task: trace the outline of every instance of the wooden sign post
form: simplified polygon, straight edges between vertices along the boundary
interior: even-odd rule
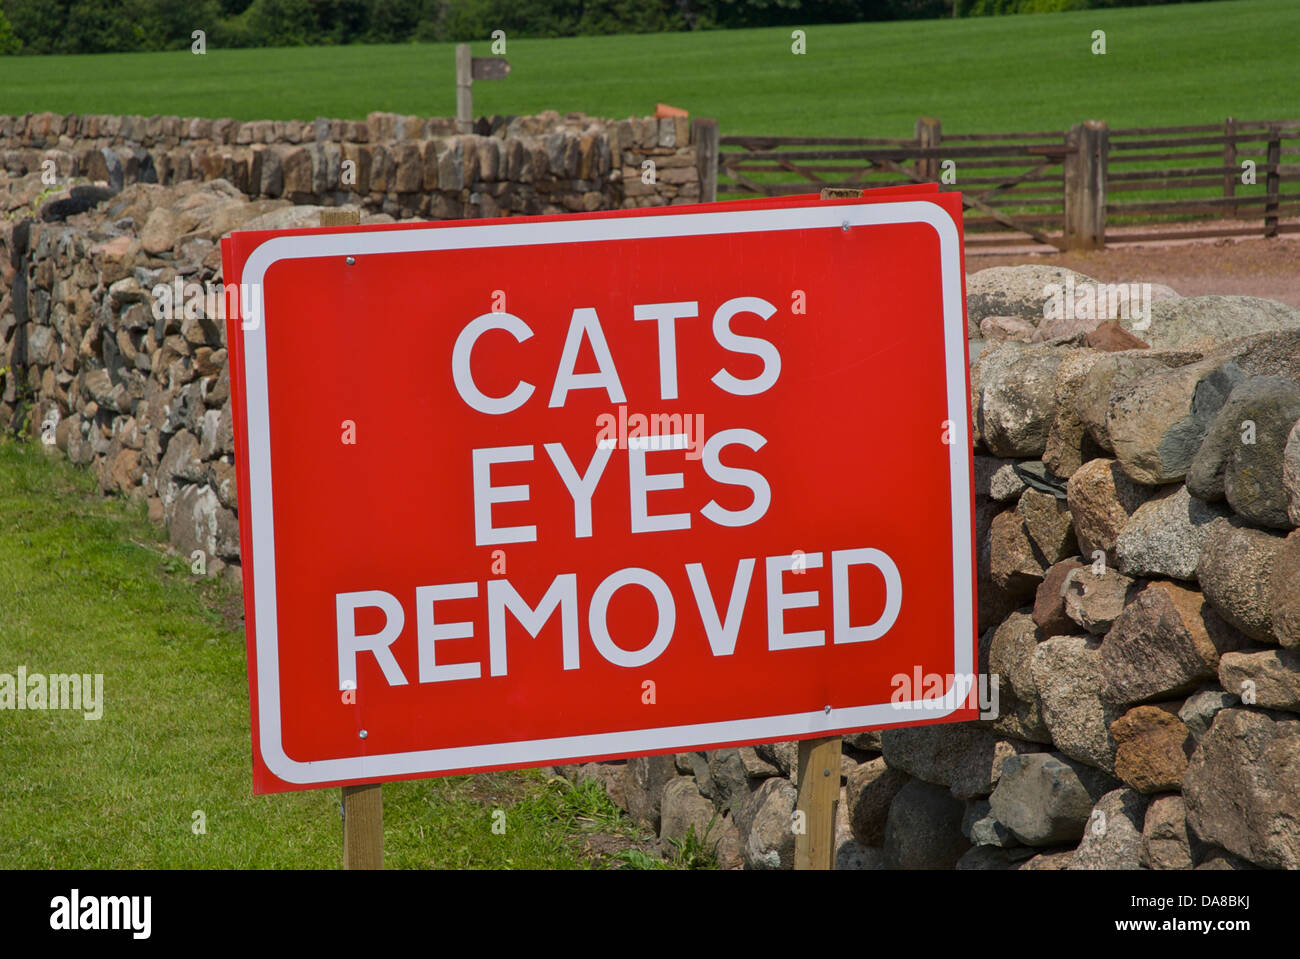
[[[383,869],[383,823],[382,788],[380,784],[342,786],[343,848],[343,869]],[[360,211],[343,209],[321,211],[320,227],[355,226],[360,224]]]
[[[839,795],[842,741],[840,736],[801,740],[798,744],[798,796],[796,810],[802,814],[802,829],[795,834],[795,870],[829,870],[834,868],[835,838],[835,825]]]
[[[510,73],[511,68],[505,57],[476,58],[471,56],[470,44],[457,44],[456,51],[457,127],[459,133],[471,133],[473,124],[472,85],[474,80],[485,80],[502,79]]]

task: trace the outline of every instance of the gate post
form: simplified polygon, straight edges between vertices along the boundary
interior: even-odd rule
[[[1278,209],[1280,186],[1281,138],[1281,128],[1279,124],[1271,124],[1268,128],[1268,137],[1266,159],[1268,170],[1266,177],[1266,195],[1264,237],[1276,237],[1278,233]]]
[[[941,123],[939,119],[931,117],[921,117],[916,121],[915,134],[918,145],[921,149],[938,149],[941,139]],[[917,162],[917,174],[924,182],[938,182],[940,175],[940,161],[938,157],[918,157]]]
[[[1109,143],[1107,126],[1104,121],[1089,121],[1072,126],[1066,136],[1066,145],[1069,150],[1064,160],[1064,244],[1066,250],[1087,250],[1104,248],[1106,219],[1106,187]]]
[[[717,197],[719,138],[718,124],[716,118],[694,118],[692,125],[692,140],[695,145],[700,189],[699,202],[715,202]]]

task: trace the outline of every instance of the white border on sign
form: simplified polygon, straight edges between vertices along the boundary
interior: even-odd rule
[[[478,767],[550,763],[581,757],[655,752],[730,742],[802,738],[841,729],[902,722],[909,718],[940,719],[964,705],[973,684],[971,588],[972,578],[965,349],[966,334],[960,280],[961,253],[956,225],[942,207],[929,202],[902,201],[857,205],[835,205],[652,216],[277,237],[257,247],[245,264],[242,280],[252,292],[243,328],[250,488],[249,512],[254,579],[258,708],[261,754],[269,770],[282,780],[298,785],[399,776]],[[955,708],[939,711],[932,700],[876,704],[700,724],[301,762],[286,755],[282,742],[275,552],[263,284],[265,273],[278,261],[303,258],[470,249],[816,229],[841,229],[850,226],[926,223],[936,231],[940,244],[951,481],[954,615],[954,688],[946,699]]]

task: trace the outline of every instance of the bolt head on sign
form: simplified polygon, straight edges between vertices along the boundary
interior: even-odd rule
[[[580,215],[233,234],[223,244],[223,274],[241,286],[241,303],[229,318],[241,523],[256,791],[263,792],[707,748],[975,718],[974,553],[960,196],[902,187],[840,201],[803,197]]]

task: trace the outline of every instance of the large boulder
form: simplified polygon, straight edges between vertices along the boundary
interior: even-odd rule
[[[1143,823],[1149,799],[1134,790],[1122,788],[1107,793],[1098,800],[1090,813],[1087,826],[1069,868],[1080,870],[1140,869]]]
[[[1300,527],[1300,422],[1297,422],[1290,431],[1284,448],[1282,478],[1284,488],[1288,498],[1288,517],[1292,525]]]
[[[763,781],[759,788],[748,801],[752,806],[748,830],[743,832],[743,856],[746,869],[793,869],[795,839],[793,815],[798,793],[788,780],[774,776]]]
[[[1300,649],[1300,530],[1289,535],[1272,558],[1272,569],[1269,578],[1269,620],[1276,640],[1281,646],[1292,649]]]
[[[859,765],[850,772],[847,780],[845,798],[846,813],[853,836],[861,844],[868,847],[883,846],[888,812],[894,798],[910,778],[904,771],[891,768],[883,757],[877,757]]]
[[[1053,285],[1063,288],[1070,281],[1076,286],[1093,282],[1089,277],[1063,267],[1024,265],[1026,266],[992,267],[969,274],[966,279],[968,336],[977,338],[983,319],[995,317],[1010,317],[1018,319],[1035,328],[1043,321]]]
[[[1242,525],[1235,520],[1214,525],[1205,539],[1197,570],[1197,577],[1206,600],[1229,625],[1255,640],[1271,643],[1275,641],[1272,629],[1270,592],[1273,561],[1285,542],[1282,537]]]
[[[1182,781],[1189,823],[1196,835],[1260,866],[1300,870],[1300,717],[1278,718],[1255,709],[1226,709],[1216,715],[1213,725],[1195,750]]]
[[[1185,351],[1124,351],[1096,356],[1073,395],[1075,412],[1091,439],[1103,450],[1113,451],[1107,424],[1107,414],[1114,392],[1150,373],[1164,371],[1202,359],[1201,353]]]
[[[1143,821],[1141,851],[1139,861],[1140,867],[1156,870],[1184,870],[1193,868],[1194,862],[1191,840],[1188,833],[1184,800],[1180,794],[1166,794],[1152,797]]]
[[[993,455],[1003,457],[1036,458],[1043,456],[1055,410],[1055,375],[1066,351],[1048,347],[1026,347],[1008,343],[981,356],[972,368],[972,382],[979,385],[974,411],[978,436]]]
[[[1043,721],[1041,702],[1032,671],[1033,656],[1039,641],[1039,634],[1031,616],[1021,611],[1010,615],[996,630],[992,630],[982,636],[980,653],[981,673],[998,676],[999,714],[990,724],[995,731],[1018,739],[1050,744],[1051,736]]]
[[[1104,635],[1111,627],[1137,589],[1135,580],[1106,565],[1100,569],[1091,564],[1075,570],[1069,575],[1064,587],[1063,606],[1066,617],[1092,635]]]
[[[1109,727],[1122,711],[1101,697],[1104,680],[1099,643],[1083,637],[1061,636],[1048,639],[1039,644],[1033,655],[1032,672],[1040,696],[1042,715],[1055,747],[1066,756],[1110,773],[1114,772],[1116,744]]]
[[[1180,481],[1185,477],[1214,419],[1231,391],[1245,376],[1233,362],[1225,363],[1215,357],[1175,369],[1150,373],[1116,390],[1112,395],[1107,414],[1107,432],[1116,456],[1125,472],[1136,482],[1155,485]]]
[[[971,845],[961,830],[965,805],[953,797],[946,789],[914,779],[902,787],[892,801],[886,824],[883,860],[888,869],[951,869]]]
[[[1056,753],[1037,753],[1009,758],[1004,765],[1002,775],[990,798],[991,812],[1022,843],[1033,846],[1057,844],[1078,839],[1082,836],[1093,806],[1101,796],[1120,785],[1105,773]]]
[[[1182,484],[1163,492],[1141,505],[1123,525],[1115,541],[1115,558],[1120,570],[1129,577],[1161,576],[1183,580],[1195,580],[1202,551],[1216,525],[1227,525],[1229,512],[1221,506],[1204,502],[1191,496]]]
[[[1300,330],[1300,311],[1274,300],[1235,295],[1209,295],[1159,300],[1152,305],[1149,325],[1138,331],[1132,321],[1121,323],[1127,328],[1136,332],[1154,348],[1206,348],[1238,338],[1266,331]]]

